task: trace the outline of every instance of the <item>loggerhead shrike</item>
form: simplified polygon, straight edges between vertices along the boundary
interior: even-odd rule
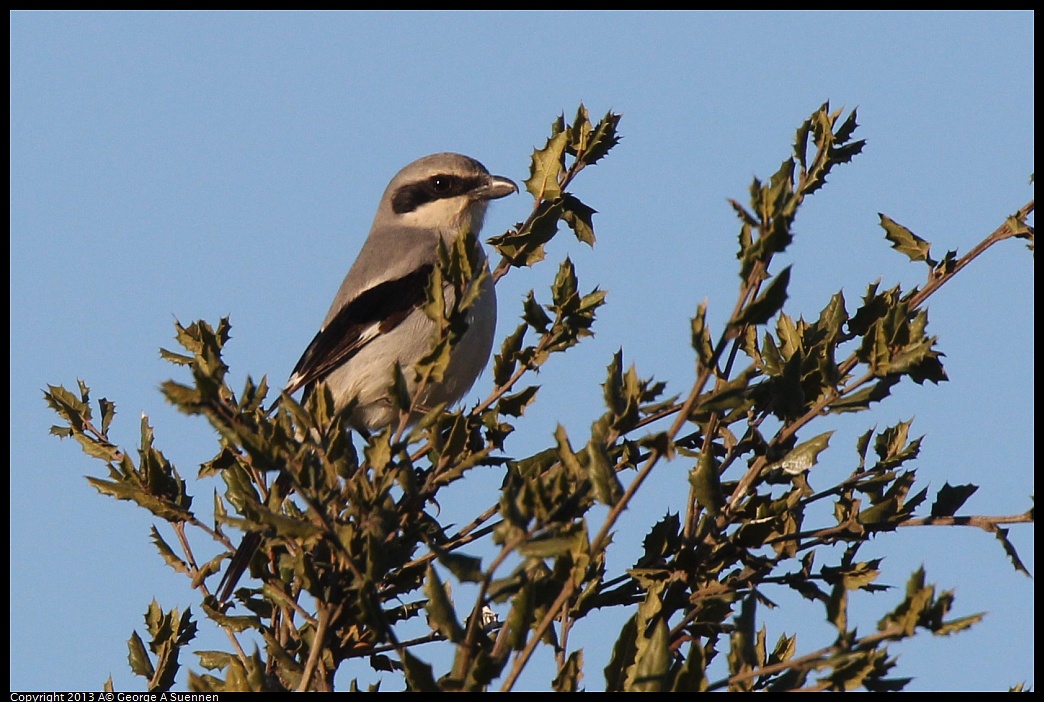
[[[397,409],[388,391],[396,361],[403,370],[414,405],[413,422],[425,411],[441,403],[452,404],[466,394],[487,363],[492,347],[497,312],[494,282],[488,274],[468,314],[468,327],[451,351],[449,364],[441,382],[427,384],[416,398],[417,384],[410,370],[430,349],[437,326],[421,309],[426,301],[426,287],[437,265],[437,242],[441,238],[448,246],[467,231],[479,234],[489,201],[519,191],[513,180],[491,174],[480,162],[458,153],[438,153],[421,158],[403,168],[390,182],[381,199],[368,237],[343,281],[320,328],[295,367],[285,389],[289,395],[303,388],[306,395],[320,383],[330,390],[338,411],[356,400],[349,422],[364,432],[388,426],[397,418]],[[260,543],[260,534],[247,533],[219,586],[221,600],[227,600]],[[290,482],[282,474],[277,481],[279,494],[285,494]],[[446,287],[447,304],[453,302],[453,291]],[[484,251],[481,260],[489,273]]]

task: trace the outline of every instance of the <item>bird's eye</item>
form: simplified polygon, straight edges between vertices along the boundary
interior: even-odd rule
[[[430,183],[431,189],[438,194],[443,194],[448,192],[452,187],[452,180],[450,177],[442,175],[431,176]]]

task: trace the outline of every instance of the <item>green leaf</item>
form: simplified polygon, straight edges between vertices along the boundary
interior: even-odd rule
[[[931,510],[931,517],[946,517],[953,516],[969,497],[977,491],[978,486],[970,484],[951,486],[947,482],[939,491]]]
[[[614,644],[610,659],[604,670],[607,692],[619,692],[624,691],[627,685],[628,671],[632,669],[637,651],[637,638],[639,634],[635,615],[627,619],[622,628],[620,635]]]
[[[985,617],[985,613],[978,613],[950,620],[945,622],[941,625],[933,630],[933,634],[938,635],[948,635],[966,630],[982,621]]]
[[[402,655],[403,668],[409,691],[420,692],[440,692],[441,690],[433,675],[432,667],[411,654],[408,649],[404,649]]]
[[[882,631],[897,626],[901,631],[901,636],[912,636],[922,616],[929,608],[934,598],[934,587],[925,583],[925,572],[922,566],[912,573],[906,585],[906,597],[895,609],[878,622],[878,629]]]
[[[434,569],[429,565],[426,572],[424,592],[428,599],[426,607],[429,623],[435,631],[439,632],[452,642],[458,642],[462,640],[464,635],[463,629],[457,620],[453,606],[442,583]]]
[[[789,661],[797,652],[796,639],[796,635],[788,637],[784,634],[781,634],[774,648],[772,653],[767,660],[767,664],[772,664]]]
[[[627,691],[643,689],[661,689],[669,682],[665,679],[664,654],[670,657],[667,647],[667,635],[661,596],[666,584],[661,581],[649,584],[645,595],[633,617],[626,622],[615,647],[609,665],[606,669],[607,691]],[[611,674],[610,669],[615,666],[617,670]],[[665,629],[657,631],[661,624]]]
[[[452,572],[457,579],[463,582],[482,582],[483,576],[480,558],[436,549],[439,562]]]
[[[853,109],[849,114],[842,126],[837,129],[835,133],[835,138],[838,143],[846,143],[851,137],[858,125],[856,121],[857,115],[857,109]]]
[[[831,296],[830,302],[821,312],[817,325],[826,335],[829,344],[833,346],[838,338],[843,334],[843,326],[849,319],[845,305],[843,290]]]
[[[552,682],[552,689],[556,692],[579,692],[579,683],[583,676],[583,650],[578,650],[572,652],[560,667],[557,674]]]
[[[572,123],[567,130],[563,129],[558,131],[566,131],[569,137],[569,141],[566,152],[575,157],[580,153],[586,150],[589,138],[592,131],[592,125],[589,118],[589,114],[582,101],[578,107],[576,115]],[[564,124],[564,114],[561,117]]]
[[[642,692],[659,692],[666,689],[668,682],[667,675],[672,661],[672,657],[669,647],[669,633],[668,628],[662,618],[657,618],[648,637],[639,637],[637,650],[633,684],[629,687],[627,691]]]
[[[519,360],[525,333],[529,324],[521,324],[516,329],[504,339],[501,349],[501,353],[494,356],[493,377],[494,385],[499,386],[506,384],[514,373]]]
[[[1019,557],[1017,551],[1012,543],[1007,537],[1009,530],[1000,528],[996,528],[995,537],[1001,542],[1002,546],[1012,563],[1014,568],[1018,571],[1023,573],[1028,577],[1033,577]]]
[[[100,431],[103,435],[107,433],[115,414],[116,405],[105,398],[101,398],[98,403],[102,414]]]
[[[847,631],[847,610],[848,598],[847,591],[843,584],[837,583],[832,589],[829,597],[826,603],[826,610],[827,620],[837,628],[840,635]]]
[[[886,239],[891,242],[893,248],[904,254],[912,261],[924,261],[930,266],[934,266],[936,262],[930,257],[930,243],[920,238],[911,231],[883,214],[879,213],[880,223],[885,232]]]
[[[777,319],[776,328],[779,344],[779,352],[785,360],[789,360],[796,354],[803,354],[805,350],[803,340],[805,323],[801,320],[795,322],[789,314],[781,313]]]
[[[230,616],[204,602],[201,608],[208,618],[212,620],[218,625],[234,632],[239,632],[251,630],[257,630],[261,628],[260,620],[258,616]]]
[[[607,438],[602,427],[597,422],[592,427],[592,436],[585,450],[584,457],[586,461],[588,476],[593,488],[595,498],[604,504],[611,506],[615,505],[623,495],[624,490],[615,472],[606,442]]]
[[[559,424],[556,428],[554,435],[556,440],[558,457],[561,462],[572,475],[579,476],[584,473],[583,469],[576,455],[571,448],[565,428]]]
[[[528,406],[532,403],[535,398],[540,386],[529,386],[517,393],[503,396],[497,403],[497,413],[515,417],[521,417]]]
[[[881,401],[889,396],[892,387],[900,382],[901,376],[887,376],[873,381],[861,389],[850,393],[841,398],[830,403],[830,410],[833,413],[866,411],[872,403]]]
[[[104,440],[97,439],[90,435],[83,433],[73,433],[74,437],[80,445],[84,453],[92,458],[96,458],[105,462],[114,462],[119,460],[121,453],[118,447]]]
[[[734,323],[736,327],[748,324],[760,325],[765,323],[781,309],[787,297],[787,288],[790,276],[790,267],[788,266],[781,271],[758,296],[758,297],[743,309]]]
[[[109,495],[121,500],[133,501],[162,519],[169,521],[185,521],[191,518],[191,512],[181,508],[167,500],[156,497],[139,487],[126,483],[108,481],[87,476],[87,480],[89,484],[101,493]]]
[[[535,606],[533,585],[527,582],[519,588],[511,599],[511,605],[500,635],[506,638],[507,650],[522,650],[526,644],[526,635],[534,619]],[[492,595],[496,588],[491,588]]]
[[[699,639],[693,639],[688,646],[688,653],[684,662],[677,670],[670,692],[705,692],[709,686],[706,676],[706,668],[707,664],[706,655]]]
[[[879,459],[878,467],[893,468],[917,457],[923,436],[909,441],[909,431],[912,426],[912,420],[899,422],[899,423],[882,431],[875,440],[874,447]]]
[[[717,516],[725,504],[725,498],[721,488],[718,464],[714,458],[711,451],[702,451],[696,466],[690,473],[690,481],[698,504],[705,509],[712,515]]]
[[[410,395],[408,382],[402,367],[396,359],[392,369],[392,378],[388,388],[395,407],[402,409],[410,408],[412,405],[412,399]],[[449,350],[448,346],[445,349],[447,358]]]
[[[595,237],[593,225],[593,216],[597,211],[583,203],[573,195],[566,193],[561,199],[562,211],[561,218],[573,231],[579,241],[593,247],[595,243]]]
[[[696,314],[691,321],[691,345],[696,352],[700,368],[709,368],[713,355],[713,344],[710,332],[706,322],[707,302],[703,301],[698,306]]]
[[[190,571],[186,562],[179,558],[167,544],[159,533],[155,526],[152,526],[150,530],[150,538],[156,546],[165,562],[177,572],[189,575]]]
[[[545,259],[544,246],[556,235],[564,206],[560,200],[552,201],[541,201],[528,227],[522,231],[490,238],[489,242],[495,246],[500,253],[508,258],[514,266],[531,266]]]
[[[808,138],[810,134],[812,126],[812,119],[806,119],[796,132],[793,147],[795,157],[804,171],[807,166]]]
[[[654,525],[643,541],[644,556],[643,560],[655,561],[673,557],[681,545],[680,536],[680,522],[679,515],[668,513],[665,517]]]
[[[767,465],[766,470],[779,469],[790,475],[798,475],[807,471],[817,463],[819,454],[828,447],[829,441],[834,431],[830,431],[819,435],[794,447],[784,458]]]
[[[560,308],[567,308],[578,296],[578,280],[572,260],[567,256],[560,265],[554,281],[551,287],[552,297],[555,307]]]
[[[543,308],[535,299],[533,292],[530,291],[523,304],[523,320],[538,333],[543,334],[547,332],[552,323],[552,319],[547,315]]]
[[[882,559],[874,559],[866,562],[846,563],[838,568],[824,567],[821,572],[825,581],[829,583],[839,583],[847,590],[853,590],[860,589],[868,591],[874,591],[875,587],[870,587],[880,575],[879,567]]]
[[[757,666],[755,623],[756,616],[756,597],[751,596],[743,598],[739,613],[735,616],[735,625],[729,636],[729,648],[727,656],[729,672],[734,675],[748,671]],[[752,686],[749,679],[740,681],[729,688],[732,691],[752,691]]]
[[[311,539],[323,533],[322,528],[306,518],[291,516],[270,509],[262,505],[252,506],[247,510],[251,521],[271,527],[279,534],[284,537],[299,539]]]
[[[627,411],[628,398],[624,395],[622,367],[623,363],[623,349],[618,349],[613,355],[612,359],[607,367],[607,374],[606,381],[602,384],[605,403],[608,409],[615,415],[619,415]]]
[[[163,348],[160,348],[160,355],[161,358],[170,362],[175,365],[186,366],[191,366],[194,359],[192,356],[176,353]]]
[[[198,659],[200,666],[209,670],[220,670],[225,668],[230,665],[234,657],[232,654],[222,651],[206,650],[208,651],[198,651],[194,652]]]
[[[609,111],[593,129],[588,139],[587,148],[581,159],[587,165],[593,165],[605,156],[620,140],[618,133],[618,125],[622,115],[613,113]]]
[[[143,677],[147,679],[151,679],[155,671],[146,649],[144,643],[135,630],[128,642],[129,653],[128,658],[131,669],[136,675]]]
[[[568,534],[561,536],[541,536],[535,537],[524,543],[519,547],[518,551],[522,556],[537,558],[554,558],[567,555],[574,552],[578,542],[576,533]]]
[[[535,150],[532,156],[530,168],[530,177],[524,181],[527,189],[537,201],[543,200],[554,201],[563,195],[559,182],[562,172],[563,155],[568,142],[568,135],[565,131],[549,138],[544,148]]]

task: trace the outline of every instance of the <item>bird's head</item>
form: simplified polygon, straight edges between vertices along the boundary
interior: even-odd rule
[[[517,185],[508,178],[493,175],[477,160],[456,153],[439,153],[424,157],[404,167],[391,181],[383,196],[377,216],[379,222],[414,228],[435,229],[448,239],[456,238],[462,231],[470,231],[477,235],[482,226],[488,202],[518,191]]]

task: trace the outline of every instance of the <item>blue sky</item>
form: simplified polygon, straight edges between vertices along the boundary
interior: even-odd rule
[[[143,689],[126,664],[126,641],[154,596],[166,608],[193,604],[194,592],[154,554],[146,514],[98,495],[82,477],[103,471],[72,443],[47,436],[54,418],[41,400],[45,385],[85,382],[118,405],[114,434],[125,447],[136,445],[140,413],[150,416],[159,445],[189,478],[214,447],[204,422],[179,415],[166,405],[157,386],[177,371],[158,358],[158,347],[172,347],[173,322],[232,317],[228,357],[235,387],[249,374],[282,383],[315,330],[364,237],[386,182],[402,165],[430,152],[452,150],[475,156],[495,173],[524,180],[532,148],[543,145],[551,120],[583,102],[594,116],[620,111],[622,142],[605,161],[581,175],[575,193],[598,211],[593,251],[564,236],[552,244],[544,266],[512,274],[499,285],[501,336],[514,328],[525,292],[546,289],[561,257],[573,257],[582,287],[610,291],[593,339],[544,368],[540,400],[527,416],[514,448],[521,454],[546,444],[558,422],[578,437],[599,414],[604,370],[615,350],[678,393],[692,382],[689,317],[707,299],[712,323],[724,321],[736,295],[736,221],[726,199],[744,200],[752,176],[769,177],[788,154],[795,129],[820,103],[857,108],[866,150],[805,204],[786,263],[794,264],[788,312],[815,318],[830,294],[843,288],[851,309],[871,281],[916,286],[924,274],[885,243],[876,213],[883,212],[944,250],[965,252],[1033,196],[1034,44],[1033,13],[11,13],[11,279],[11,688],[25,690],[98,689],[110,673],[118,689]],[[1010,241],[987,254],[931,300],[930,317],[951,382],[901,390],[870,414],[841,422],[821,465],[823,483],[852,469],[857,434],[915,417],[914,433],[926,436],[918,462],[920,485],[980,484],[964,512],[996,515],[1023,512],[1033,491],[1033,261],[1021,242]],[[985,690],[1033,680],[1033,581],[1013,571],[995,539],[972,529],[910,529],[878,537],[864,555],[887,555],[881,582],[900,587],[920,564],[940,589],[956,589],[956,613],[990,612],[983,624],[960,636],[903,644],[897,674],[918,676],[910,689]],[[655,476],[618,530],[622,566],[648,524],[681,505],[677,469]],[[771,618],[770,638],[797,631],[799,650],[809,652],[831,642],[820,609],[785,609]],[[619,634],[617,622],[584,638],[588,689],[601,689],[608,644]],[[527,215],[531,202],[522,194],[493,204],[483,235],[498,234]],[[868,629],[897,600],[894,592],[854,603]],[[501,475],[469,478],[468,498],[493,504]],[[1033,528],[1017,525],[1010,534],[1034,573]],[[534,673],[522,686],[541,690],[549,677]],[[472,402],[490,388],[487,373],[468,397]],[[213,483],[196,486],[198,504],[209,501]],[[223,640],[205,631],[200,640],[219,647]]]

